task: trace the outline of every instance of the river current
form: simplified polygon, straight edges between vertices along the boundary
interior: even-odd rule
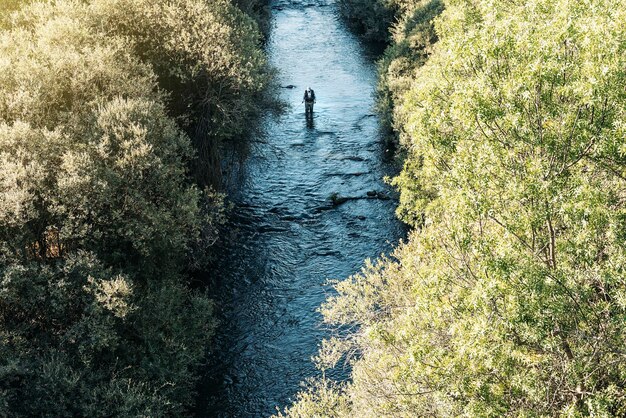
[[[343,279],[359,271],[367,258],[375,259],[383,253],[388,253],[406,232],[393,213],[397,203],[383,178],[394,173],[386,152],[374,106],[376,71],[374,54],[351,33],[339,17],[334,0],[275,0],[272,4],[272,28],[267,47],[271,64],[279,70],[280,96],[290,107],[280,116],[268,115],[264,121],[263,137],[240,167],[231,196],[235,206],[230,227],[233,236],[221,251],[221,258],[211,275],[217,278],[213,289],[219,326],[205,377],[199,388],[197,417],[266,417],[291,403],[303,380],[320,374],[311,359],[317,352],[320,342],[329,332],[322,324],[318,308],[333,290],[326,282],[330,279]],[[317,101],[312,120],[307,120],[301,102],[304,91],[309,86],[315,90]],[[348,369],[339,367],[330,374],[335,379],[347,379]]]

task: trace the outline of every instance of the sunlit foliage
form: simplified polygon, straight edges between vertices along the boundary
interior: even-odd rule
[[[439,0],[424,0],[413,2],[403,2],[401,10],[398,14],[398,20],[390,29],[392,42],[378,63],[379,78],[377,92],[377,106],[383,125],[387,128],[395,127],[397,132],[402,129],[402,121],[400,115],[394,115],[394,111],[399,105],[405,92],[409,89],[416,70],[424,64],[432,51],[432,47],[437,39],[433,22],[435,17],[439,15],[443,9],[443,2]]]
[[[626,412],[626,354],[624,350],[626,306],[626,195],[626,3],[620,0],[494,2],[479,0],[449,0],[435,26],[439,40],[427,64],[414,71],[411,84],[395,108],[407,161],[395,183],[401,191],[400,216],[415,228],[407,243],[400,245],[391,259],[383,259],[346,281],[336,284],[338,294],[322,308],[326,322],[355,330],[324,343],[319,359],[321,367],[332,367],[345,355],[352,360],[352,381],[340,387],[324,381],[315,383],[285,415],[292,416],[494,416],[623,416]]]
[[[235,126],[255,112],[256,97],[265,87],[268,79],[255,22],[228,1],[147,2],[115,0],[61,0],[53,2],[10,2],[2,12],[0,39],[0,416],[180,416],[192,404],[196,375],[214,328],[211,302],[203,295],[189,290],[182,272],[194,266],[216,239],[216,225],[223,221],[223,197],[202,189],[193,182],[189,170],[201,161],[207,169],[219,171],[219,160],[197,157],[205,142],[223,140],[242,131]],[[196,176],[201,187],[209,183]],[[201,126],[204,131],[190,139]]]
[[[158,78],[159,86],[170,93],[168,107],[171,114],[178,119],[191,138],[198,157],[194,162],[193,174],[199,184],[216,186],[220,181],[219,149],[222,142],[243,135],[251,125],[251,121],[267,104],[268,100],[262,95],[271,79],[263,52],[259,47],[261,36],[254,20],[232,4],[231,0],[181,0],[169,2],[158,2],[146,0],[92,0],[90,12],[91,26],[95,31],[102,25],[119,35],[130,39],[135,52],[145,61],[150,63]],[[252,1],[243,2],[248,9],[253,9]]]

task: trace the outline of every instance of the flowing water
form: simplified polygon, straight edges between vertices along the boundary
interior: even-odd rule
[[[281,86],[296,86],[281,89],[281,98],[292,106],[279,117],[267,116],[263,143],[255,147],[243,166],[233,198],[235,205],[233,225],[236,239],[222,251],[223,258],[213,275],[218,277],[215,292],[220,324],[206,378],[200,387],[198,417],[267,417],[290,403],[303,380],[319,374],[311,360],[328,331],[322,325],[317,309],[333,289],[325,284],[330,279],[343,279],[360,270],[365,260],[389,252],[405,232],[393,214],[396,204],[382,178],[393,173],[393,168],[386,162],[384,144],[379,131],[379,122],[373,111],[376,76],[374,58],[338,17],[335,3],[331,0],[283,0],[273,2],[273,25],[267,48],[271,62],[280,72]],[[316,91],[317,102],[313,119],[307,122],[301,102],[304,90],[309,85]],[[344,380],[349,372],[339,366],[330,377]],[[345,202],[329,199],[333,195],[351,198]]]

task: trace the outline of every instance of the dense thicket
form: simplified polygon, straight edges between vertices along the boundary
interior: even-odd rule
[[[248,15],[254,18],[257,23],[264,38],[269,35],[271,13],[270,4],[270,0],[233,0],[234,3],[243,11]]]
[[[160,87],[171,93],[168,98],[168,110],[190,137],[197,154],[192,170],[198,184],[218,186],[221,178],[219,155],[220,146],[224,141],[241,137],[251,125],[251,121],[264,107],[266,99],[263,95],[271,76],[260,47],[261,35],[254,20],[232,4],[233,0],[181,0],[170,2],[157,2],[145,0],[93,0],[88,15],[90,30],[99,30],[103,27],[117,35],[131,40],[130,46],[138,57],[151,65]],[[236,2],[252,12],[256,10],[252,5],[260,2],[249,0]]]
[[[208,297],[188,290],[183,272],[195,265],[215,239],[215,227],[222,217],[222,196],[196,186],[208,184],[211,170],[219,172],[219,160],[204,151],[242,131],[238,127],[257,110],[259,97],[269,77],[259,44],[260,36],[253,19],[227,0],[183,0],[163,2],[128,0],[59,0],[51,3],[8,1],[2,11],[0,39],[0,416],[180,416],[192,402],[196,370],[203,358],[214,326]],[[194,167],[198,183],[191,180],[190,167]]]
[[[379,77],[377,89],[377,108],[384,127],[392,132],[399,132],[402,128],[401,120],[396,114],[397,124],[394,120],[394,110],[400,106],[403,95],[410,87],[415,71],[425,63],[432,51],[432,47],[437,39],[434,26],[433,19],[443,11],[443,2],[439,0],[420,0],[411,2],[403,2],[397,13],[397,22],[390,28],[391,42],[378,63],[378,69]]]
[[[351,27],[355,31],[368,40],[378,42],[387,42],[389,38],[389,29],[398,13],[399,3],[397,0],[339,0],[338,5],[341,14]]]
[[[343,333],[324,343],[319,360],[322,367],[331,367],[346,355],[352,364],[352,381],[342,384],[317,380],[285,414],[289,416],[494,416],[622,416],[626,414],[626,356],[623,343],[626,336],[626,70],[626,3],[622,0],[539,0],[527,1],[449,0],[435,25],[439,40],[425,66],[412,70],[408,87],[395,103],[396,121],[407,156],[404,169],[395,182],[401,193],[400,216],[415,228],[407,243],[400,245],[393,255],[365,268],[362,273],[336,285],[338,293],[322,308],[326,322],[340,326]]]
[[[365,39],[389,44],[378,63],[379,78],[377,92],[377,106],[383,125],[389,132],[393,132],[394,124],[394,110],[409,86],[414,75],[414,70],[424,64],[432,50],[432,46],[437,40],[433,22],[434,17],[440,14],[444,3],[440,0],[341,0],[339,4],[341,13]],[[401,129],[399,122],[396,127],[396,131]]]

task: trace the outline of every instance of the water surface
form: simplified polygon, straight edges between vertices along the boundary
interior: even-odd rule
[[[333,0],[284,1],[273,2],[273,26],[267,48],[271,62],[280,72],[280,85],[297,87],[281,89],[281,98],[291,106],[281,117],[267,116],[262,143],[255,146],[236,179],[235,208],[233,242],[222,250],[222,259],[212,275],[218,277],[215,291],[220,324],[207,374],[199,393],[200,417],[262,417],[290,404],[303,379],[319,374],[311,359],[328,332],[322,325],[317,309],[332,289],[325,285],[328,279],[343,279],[360,270],[366,258],[375,258],[391,249],[404,234],[403,226],[394,218],[395,201],[377,198],[393,195],[382,179],[394,171],[385,160],[385,148],[379,132],[379,122],[373,111],[376,76],[374,58],[337,16]],[[304,89],[310,86],[316,91],[317,101],[313,120],[306,121],[302,101]],[[352,199],[334,206],[329,197],[334,194]],[[332,377],[347,378],[347,370],[339,368]]]

